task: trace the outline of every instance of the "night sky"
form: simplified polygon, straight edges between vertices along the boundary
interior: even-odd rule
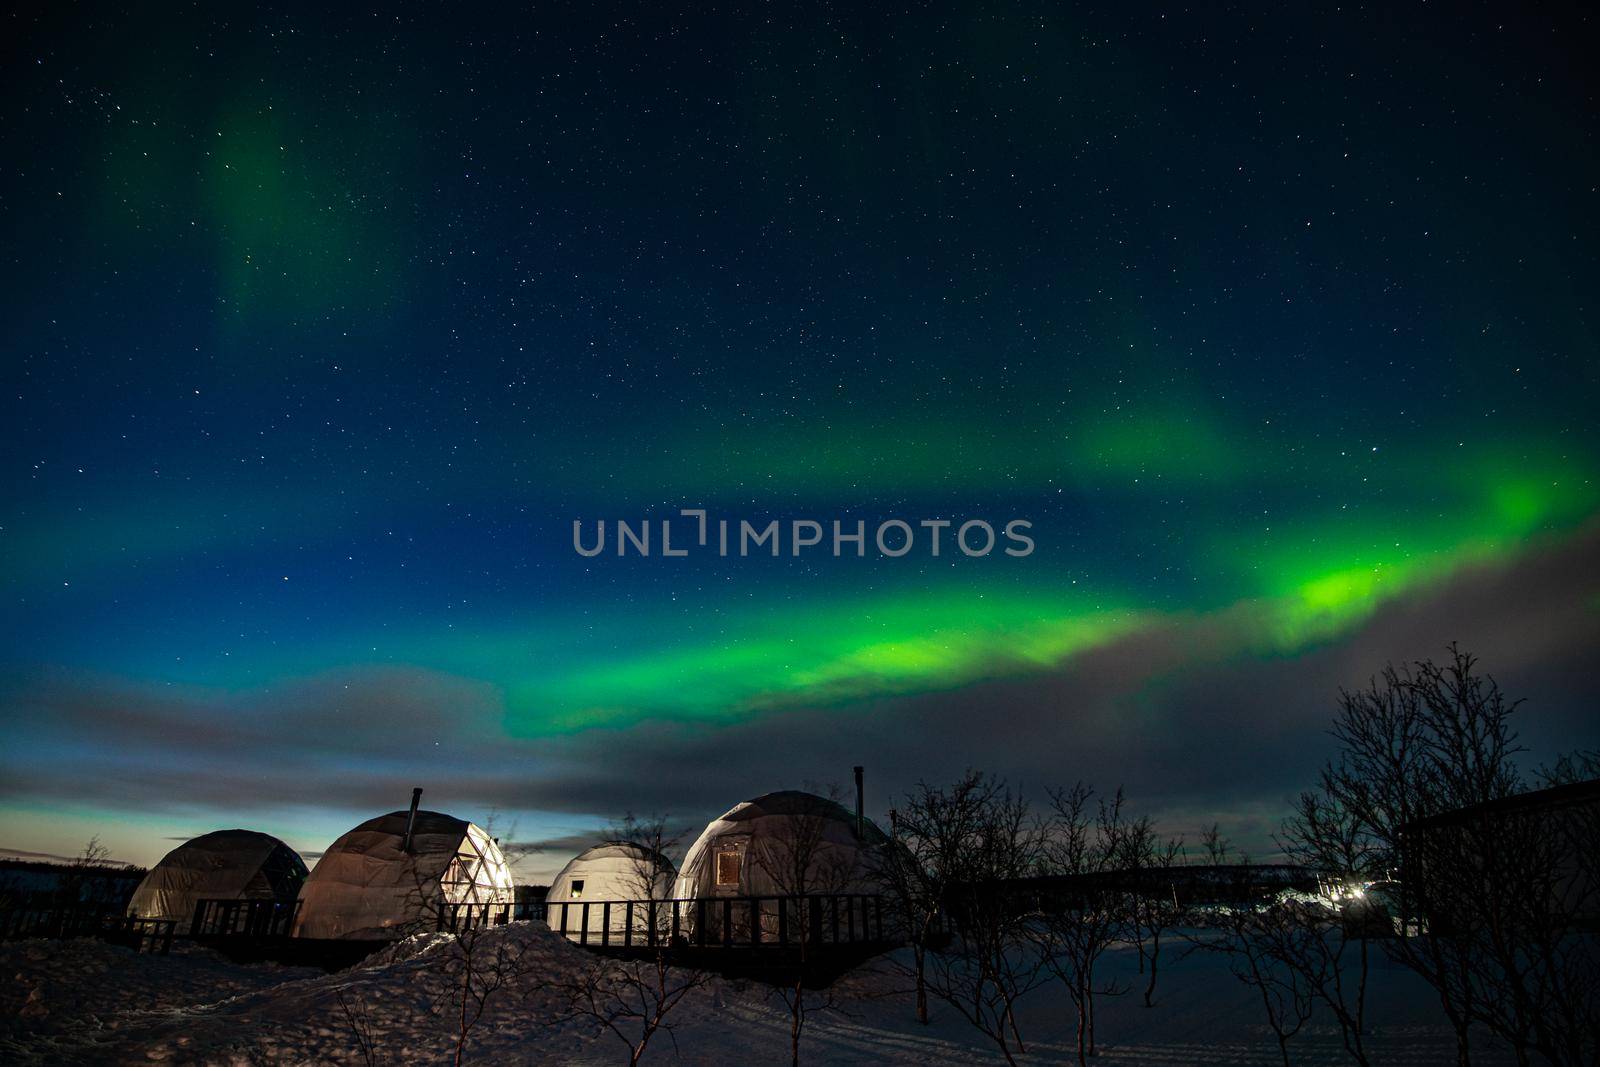
[[[376,14],[273,5],[122,8],[27,4],[4,21],[0,141],[4,389],[0,401],[0,849],[70,855],[99,832],[120,859],[152,862],[177,838],[234,824],[275,832],[308,853],[424,785],[428,804],[552,846],[527,874],[559,868],[574,842],[630,808],[694,823],[769,789],[838,782],[865,763],[872,812],[913,782],[980,766],[1037,789],[1089,777],[1181,833],[1213,818],[1259,843],[1323,757],[1338,688],[1459,639],[1518,697],[1529,763],[1600,740],[1600,350],[1595,333],[1597,168],[1594,19],[1555,7],[1456,5],[1240,9],[746,5],[676,14],[583,4]],[[669,518],[686,506],[736,520],[1029,519],[1032,556],[580,558],[571,523]]]

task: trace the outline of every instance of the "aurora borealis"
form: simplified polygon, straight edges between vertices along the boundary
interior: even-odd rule
[[[1600,743],[1593,664],[1600,631],[1600,469],[1593,20],[1576,11],[1058,9],[1017,5],[675,13],[582,5],[392,16],[273,5],[248,13],[35,8],[11,19],[0,114],[6,308],[0,607],[0,848],[67,852],[98,831],[128,860],[159,857],[164,838],[241,824],[276,833],[308,853],[422,785],[442,810],[515,819],[519,837],[561,841],[631,809],[701,819],[753,794],[868,769],[876,797],[974,764],[1036,785],[1093,777],[1178,823],[1216,814],[1246,839],[1306,782],[1338,687],[1460,639],[1528,703],[1522,730],[1532,752]],[[758,521],[1025,517],[1038,547],[1030,556],[580,558],[571,523],[666,518],[684,507]]]

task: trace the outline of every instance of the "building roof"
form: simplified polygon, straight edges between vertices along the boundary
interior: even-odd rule
[[[1555,810],[1600,802],[1600,778],[1514,794],[1415,820],[1401,827],[1402,833],[1457,825],[1482,816],[1498,817],[1518,813],[1530,813]]]

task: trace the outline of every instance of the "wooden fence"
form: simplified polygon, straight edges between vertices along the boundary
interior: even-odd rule
[[[131,948],[135,951],[165,954],[169,952],[176,925],[174,920],[125,917],[120,911],[96,904],[47,908],[24,908],[0,910],[0,940],[16,940],[30,938],[63,939],[90,937]]]
[[[664,944],[700,948],[787,948],[793,946],[862,946],[885,943],[884,904],[880,896],[860,894],[700,898],[696,899],[544,902],[541,916],[552,930],[584,946],[631,949]]]
[[[787,948],[797,946],[867,946],[886,943],[884,899],[874,894],[696,898],[691,899],[437,904],[434,910],[434,928],[456,932],[532,919],[546,922],[551,930],[579,944],[599,948],[651,948],[659,945],[700,948]],[[210,899],[199,901],[188,934],[197,937],[289,937],[299,902]]]
[[[271,899],[203,899],[198,901],[189,929],[190,937],[290,937],[300,901],[286,901]]]

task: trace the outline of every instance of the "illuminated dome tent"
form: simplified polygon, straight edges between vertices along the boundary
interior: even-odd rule
[[[591,847],[566,864],[552,882],[545,899],[552,909],[551,925],[560,925],[560,910],[554,905],[567,904],[567,929],[574,930],[583,926],[583,902],[590,902],[588,928],[591,933],[599,933],[605,921],[604,901],[616,902],[670,899],[677,871],[666,857],[640,844],[623,841],[609,841]],[[620,905],[610,908],[610,929],[619,935],[627,926],[627,908]],[[647,930],[649,921],[647,908],[634,908],[635,930]]]
[[[774,896],[794,893],[793,876],[775,877],[774,868],[780,867],[785,854],[793,855],[797,842],[815,841],[814,846],[801,846],[812,854],[804,876],[807,893],[872,893],[876,891],[869,851],[885,844],[889,838],[861,815],[858,789],[858,812],[854,815],[834,801],[801,791],[776,791],[738,805],[708,825],[687,852],[673,894],[679,898]]]
[[[417,809],[421,789],[416,790],[411,810],[394,812],[366,821],[340,837],[321,857],[301,890],[295,935],[309,938],[378,939],[405,935],[417,924],[431,924],[439,904],[510,903],[515,899],[511,873],[497,844],[477,825],[442,813]]]
[[[307,876],[307,868],[296,851],[274,836],[242,829],[213,831],[186,842],[167,854],[141,881],[127,907],[129,917],[171,919],[185,924],[193,918],[197,902],[203,899],[251,899],[293,901]]]

